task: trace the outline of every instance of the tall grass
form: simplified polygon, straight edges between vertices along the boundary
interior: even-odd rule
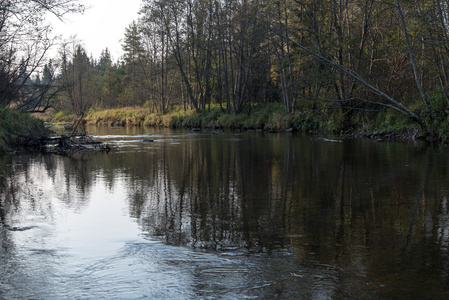
[[[89,112],[85,120],[91,124],[113,126],[144,126],[178,128],[205,128],[231,130],[240,129],[255,129],[269,131],[280,131],[289,130],[307,132],[319,132],[348,133],[343,125],[344,116],[337,110],[331,110],[311,111],[306,109],[292,113],[286,113],[282,104],[266,104],[252,106],[250,113],[226,113],[217,104],[204,112],[197,112],[193,110],[185,110],[180,107],[175,108],[163,114],[159,113],[152,113],[148,108],[136,107],[130,107]],[[354,125],[354,134],[364,133],[372,131],[386,131],[401,132],[417,124],[412,124],[392,111],[382,111],[374,113],[354,113],[351,121]],[[58,112],[54,120],[66,120],[71,116]],[[449,125],[445,127],[439,123],[433,127],[449,128]],[[444,138],[449,139],[446,135]]]
[[[255,106],[250,114],[244,114],[226,113],[217,106],[210,109],[204,112],[198,112],[191,110],[175,109],[164,114],[156,113],[152,113],[146,108],[129,108],[113,109],[91,112],[85,119],[91,124],[113,126],[145,126],[179,128],[200,128],[223,129],[251,129],[274,130],[285,130],[290,128],[305,131],[318,129],[319,121],[310,114],[299,113],[295,114],[288,114],[284,112],[282,105],[276,104],[261,106]]]
[[[148,108],[139,108],[128,107],[124,108],[104,110],[91,113],[89,113],[86,119],[89,123],[97,124],[98,125],[102,124],[112,126],[142,126],[144,123],[147,116],[150,112]]]

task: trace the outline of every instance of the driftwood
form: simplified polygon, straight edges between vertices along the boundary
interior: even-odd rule
[[[70,136],[63,135],[59,136],[53,136],[45,138],[42,138],[39,140],[42,151],[50,153],[72,153],[80,151],[108,151],[112,150],[110,146],[99,141],[93,140],[91,136],[81,135]]]
[[[108,151],[112,150],[110,146],[99,141],[93,140],[91,136],[86,135],[85,125],[83,122],[83,115],[81,115],[76,124],[72,129],[71,135],[52,136],[39,139],[39,148],[45,152],[63,154],[71,154],[82,151],[84,152],[89,151]]]

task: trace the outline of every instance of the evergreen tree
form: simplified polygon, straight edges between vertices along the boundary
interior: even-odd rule
[[[122,47],[125,52],[123,58],[124,58],[127,80],[124,92],[122,96],[122,104],[127,105],[143,105],[147,100],[148,95],[147,74],[147,57],[143,46],[141,32],[137,23],[135,21],[126,29],[124,41]]]
[[[75,114],[80,116],[84,114],[85,112],[93,103],[92,74],[92,65],[90,60],[86,53],[85,49],[80,45],[75,45],[71,60],[67,56],[68,51],[64,51],[63,60],[63,82],[67,97],[71,108]]]

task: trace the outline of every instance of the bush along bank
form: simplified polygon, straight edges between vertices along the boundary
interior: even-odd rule
[[[23,147],[39,147],[40,143],[40,140],[49,136],[51,132],[45,125],[43,121],[28,114],[22,113],[9,109],[4,108],[0,110],[0,154],[3,154],[16,151]]]

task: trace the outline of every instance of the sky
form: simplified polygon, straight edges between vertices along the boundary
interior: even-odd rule
[[[123,53],[121,44],[124,37],[125,30],[132,22],[138,18],[138,12],[141,4],[141,0],[84,0],[80,1],[86,6],[86,11],[82,14],[74,14],[66,15],[63,23],[54,17],[48,17],[53,27],[53,33],[57,35],[62,35],[64,40],[76,35],[77,40],[80,40],[87,53],[95,58],[99,58],[103,49],[108,48],[111,53],[113,60],[118,60]]]

